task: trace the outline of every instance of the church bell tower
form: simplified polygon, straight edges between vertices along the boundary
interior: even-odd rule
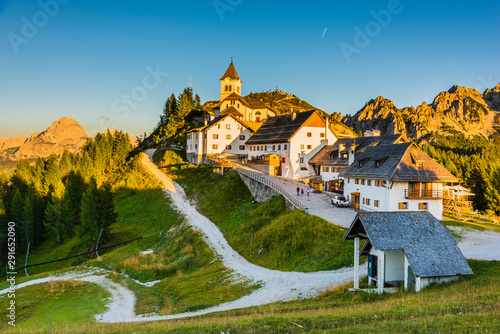
[[[225,73],[220,80],[221,84],[221,92],[220,101],[222,101],[228,96],[234,93],[241,96],[241,88],[242,82],[238,75],[232,60],[231,59],[231,63]]]

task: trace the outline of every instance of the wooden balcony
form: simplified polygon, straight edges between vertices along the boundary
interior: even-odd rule
[[[408,199],[442,199],[449,198],[453,197],[453,192],[448,190],[413,190],[405,189],[405,198]]]

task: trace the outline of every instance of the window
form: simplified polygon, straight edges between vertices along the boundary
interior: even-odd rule
[[[370,199],[366,199],[366,205],[369,206],[370,204]]]
[[[364,206],[365,202],[365,198],[362,199],[362,203]]]
[[[229,89],[227,84],[225,87],[225,88],[226,93]]]
[[[237,90],[237,92],[240,93],[240,87],[238,85]]]
[[[256,122],[260,122],[261,117],[259,116],[261,116],[261,112],[260,111],[256,111],[258,112],[255,112],[255,120]]]
[[[245,138],[245,135],[240,135],[239,138],[241,140],[245,140],[246,136]]]
[[[241,150],[245,150],[245,146],[244,145],[240,145],[239,148]]]
[[[232,138],[230,134],[227,134],[226,137],[227,140],[231,140],[231,138]]]
[[[387,159],[388,158],[381,158],[383,159],[379,159],[375,161],[375,168],[377,168],[381,166]]]
[[[371,186],[371,180],[367,180],[367,186]]]
[[[355,184],[359,184],[359,179],[356,178],[355,180]]]
[[[307,132],[307,137],[312,137],[312,133],[311,132]]]
[[[275,149],[275,145],[273,145],[272,148],[273,152]]]
[[[375,180],[375,186],[379,187],[380,185],[380,180]]]
[[[361,179],[361,185],[365,185],[365,179]]]
[[[379,207],[379,200],[374,200],[374,205],[375,207]]]
[[[323,172],[329,172],[329,167],[323,167]]]
[[[305,163],[304,162],[304,157],[300,157],[300,159],[299,159],[301,164]]]
[[[264,151],[265,151],[265,150],[264,146],[261,146],[261,150]]]
[[[229,91],[232,91],[232,86],[230,85],[229,87]]]
[[[251,151],[253,151],[253,147],[251,145],[249,149]]]
[[[197,141],[198,137],[198,134],[196,134],[195,138]]]
[[[218,145],[217,144],[213,144],[212,148],[214,149],[218,149]]]
[[[399,209],[402,210],[407,210],[408,208],[408,202],[399,202]]]
[[[218,134],[214,134],[212,135],[213,139],[218,139]]]
[[[231,128],[231,124],[226,124],[226,129],[230,130]]]
[[[305,149],[304,148],[304,144],[301,144],[300,147],[301,150]]]
[[[284,150],[287,150],[287,144],[284,144]]]
[[[343,169],[344,168],[338,167],[337,168],[337,172],[340,173]]]
[[[237,107],[238,108],[240,108],[240,104],[238,102]],[[239,91],[239,86],[238,89]]]
[[[235,105],[236,101],[233,100],[231,101],[230,102],[231,105]]]
[[[229,104],[226,104],[226,109],[229,108]]]
[[[226,149],[229,150],[233,149],[232,148],[232,146],[230,145],[226,145]]]
[[[188,141],[189,140],[191,139],[191,135],[189,133],[187,136]]]
[[[218,129],[221,129],[221,124],[218,124]]]
[[[278,145],[278,150],[281,150],[281,144]]]
[[[257,151],[260,151],[260,146],[257,146]]]
[[[325,133],[320,133],[320,138],[324,138],[325,137]]]
[[[307,149],[312,149],[312,146],[311,145],[307,145]]]
[[[419,203],[419,210],[428,210],[428,203],[426,202],[422,202],[424,203]]]
[[[199,148],[198,147],[197,143],[196,145],[195,143],[195,149]]]
[[[386,181],[381,181],[380,185],[381,187],[385,187]]]
[[[425,160],[418,160],[414,162],[416,163],[415,164],[417,168],[424,168],[425,166]]]

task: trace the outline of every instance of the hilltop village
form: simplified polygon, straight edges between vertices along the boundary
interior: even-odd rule
[[[351,137],[333,132],[326,116],[319,110],[296,112],[292,110],[287,114],[281,115],[260,100],[242,96],[242,82],[232,61],[221,79],[220,100],[215,103],[212,115],[205,119],[203,126],[190,130],[187,134],[186,154],[189,162],[195,164],[209,164],[215,160],[224,159],[241,162],[273,176],[302,181],[314,191],[330,192],[334,195],[343,194],[353,209],[372,212],[429,211],[436,219],[443,219],[443,202],[455,196],[451,185],[460,181],[403,135],[381,136],[378,130],[365,131],[363,137]]]

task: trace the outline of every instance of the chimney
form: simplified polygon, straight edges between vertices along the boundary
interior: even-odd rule
[[[380,136],[381,133],[380,130],[366,130],[364,133],[364,137],[376,137]]]
[[[355,153],[354,149],[350,150],[349,149],[348,156],[348,165],[350,166],[354,163],[355,157]]]
[[[292,107],[291,119],[293,122],[296,118],[296,113],[293,109]]]
[[[205,127],[208,123],[208,118],[205,118],[204,121],[204,122]]]
[[[353,164],[355,160],[355,146],[356,148],[355,142],[351,144],[348,154],[348,164],[349,166]]]

